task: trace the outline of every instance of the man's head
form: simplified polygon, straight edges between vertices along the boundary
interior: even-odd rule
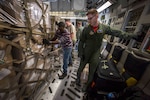
[[[79,25],[82,25],[82,21],[77,21],[78,26]]]
[[[78,27],[82,26],[82,22],[81,21],[77,21],[77,25]]]
[[[65,23],[64,22],[60,22],[56,25],[58,25],[58,29],[60,30],[64,30],[65,26]]]
[[[90,25],[95,26],[98,22],[98,14],[97,10],[93,8],[93,9],[88,10],[87,15],[86,13],[88,20],[89,24],[92,24]]]
[[[93,8],[89,10],[88,11],[86,14],[87,15],[91,14],[94,15],[98,14],[97,10]]]
[[[71,23],[70,19],[65,19],[65,22],[68,27],[69,25],[70,27]]]

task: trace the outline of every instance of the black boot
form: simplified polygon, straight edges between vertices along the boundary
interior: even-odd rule
[[[59,79],[64,79],[67,75],[67,73],[63,73],[60,77],[59,75]]]

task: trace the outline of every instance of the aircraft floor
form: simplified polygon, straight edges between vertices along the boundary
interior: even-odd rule
[[[45,90],[41,95],[40,99],[38,100],[83,100],[84,93],[82,92],[81,91],[81,87],[76,86],[75,83],[76,75],[79,64],[79,57],[78,59],[77,55],[75,55],[75,59],[73,61],[73,66],[69,67],[68,68],[68,73],[67,77],[66,77],[62,80],[61,81],[58,77],[58,75],[61,75],[62,73],[61,68],[55,72],[54,76],[53,74],[53,79],[50,80],[52,80],[48,88],[46,89]]]

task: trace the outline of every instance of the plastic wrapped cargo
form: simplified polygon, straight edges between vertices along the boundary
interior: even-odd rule
[[[31,27],[34,27],[38,25],[38,24],[42,24],[40,25],[44,26],[43,23],[43,17],[41,16],[44,16],[45,23],[48,29],[49,26],[50,28],[49,21],[49,17],[48,10],[49,12],[48,4],[43,4],[42,6],[42,1],[38,0],[36,1],[38,2],[29,1],[25,2],[27,3],[27,5],[26,7],[23,3],[23,1],[13,0],[1,0],[0,3],[0,21],[6,22],[10,24],[14,25],[18,27],[26,27],[26,25],[27,19],[25,18],[29,18],[31,25]],[[24,13],[27,12],[27,14]]]
[[[2,18],[4,22],[7,22],[11,24],[20,26],[24,26],[24,23],[21,17],[22,15],[22,8],[20,3],[16,0],[1,0],[0,3],[0,18]]]

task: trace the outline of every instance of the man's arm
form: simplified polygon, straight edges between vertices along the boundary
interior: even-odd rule
[[[49,45],[53,43],[50,41],[56,41],[57,39],[57,32],[56,32],[53,38],[49,40],[50,39],[43,39],[43,44],[46,44]],[[54,42],[54,44],[55,44],[55,43]]]
[[[59,33],[59,30],[57,30],[54,36],[50,41],[55,41],[56,40]]]
[[[133,39],[131,38],[135,39],[137,35],[132,33],[125,32],[120,30],[114,29],[116,28],[110,28],[110,26],[104,25],[106,35],[107,34],[112,35],[120,38],[127,39]]]
[[[84,28],[80,36],[80,38],[78,48],[78,56],[81,57],[83,56],[84,48],[85,41],[86,39],[86,35],[84,34],[86,34],[85,30],[87,29],[85,28]]]
[[[74,26],[75,25],[71,25],[70,30],[70,34],[71,38],[75,43],[76,39],[76,30]]]

